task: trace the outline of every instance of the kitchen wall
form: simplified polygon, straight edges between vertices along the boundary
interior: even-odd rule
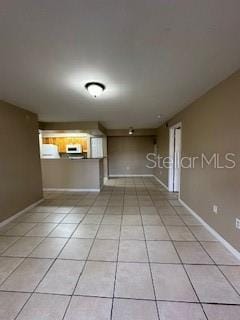
[[[131,136],[133,137],[125,136],[108,136],[108,163],[109,175],[131,175],[152,174],[152,169],[145,168],[148,163],[146,159],[146,155],[153,152],[154,148],[154,136]]]
[[[239,251],[240,249],[240,231],[235,228],[236,218],[240,218],[240,148],[240,126],[239,122],[240,116],[240,70],[208,92],[203,96],[174,117],[168,122],[170,127],[175,123],[182,122],[182,156],[201,156],[202,152],[209,158],[213,153],[219,153],[221,165],[227,164],[223,158],[226,153],[232,153],[236,154],[235,160],[237,161],[235,169],[214,169],[212,165],[201,168],[200,161],[196,162],[195,168],[189,169],[182,169],[181,174],[181,189],[180,196],[183,201],[198,214],[212,227]],[[169,130],[165,124],[158,129],[158,150],[161,155],[168,155],[169,135]],[[168,169],[156,169],[155,173],[167,186],[168,182]],[[218,205],[218,215],[213,213],[213,205]]]
[[[0,143],[1,147],[0,160],[0,222],[6,219],[42,198],[42,186],[39,152],[38,129],[38,122],[37,115],[13,105],[0,101]]]
[[[80,144],[82,147],[83,152],[88,152],[89,150],[89,141],[88,143],[89,137],[88,139],[83,137],[43,137],[43,144],[54,144],[58,146],[58,151],[61,153],[65,153],[66,151],[66,146],[69,144]]]

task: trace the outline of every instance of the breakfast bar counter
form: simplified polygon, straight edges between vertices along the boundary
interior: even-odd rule
[[[103,183],[103,158],[74,159],[62,158],[57,159],[41,159],[41,163],[43,184],[43,190],[56,191],[98,191],[102,189]]]

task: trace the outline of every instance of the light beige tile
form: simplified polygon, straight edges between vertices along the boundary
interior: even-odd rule
[[[143,227],[141,226],[122,226],[121,231],[121,239],[130,240],[142,240],[146,239],[144,237]]]
[[[115,278],[116,263],[108,262],[103,262],[87,261],[86,265],[80,278],[74,294],[77,295],[83,295],[103,297],[112,297],[113,295],[114,282]]]
[[[194,216],[188,215],[181,215],[181,217],[185,224],[189,226],[195,226],[200,225],[201,227],[201,225],[200,221],[195,218]]]
[[[118,260],[124,262],[148,262],[148,258],[145,241],[127,240],[121,240],[120,243]]]
[[[154,299],[154,294],[152,282],[149,265],[144,263],[118,263],[116,279],[115,297],[127,298],[142,299]]]
[[[92,207],[104,207],[106,209],[107,204],[108,206],[108,200],[97,200],[99,201],[95,201],[92,205]]]
[[[118,225],[100,225],[100,227],[97,234],[97,238],[100,239],[119,239],[120,233],[120,226]]]
[[[112,320],[131,320],[135,319],[140,320],[158,320],[158,318],[156,306],[155,302],[151,301],[138,300],[116,299],[115,298],[113,305],[113,313]]]
[[[158,306],[160,318],[162,320],[207,320],[202,309],[200,304],[193,303],[189,303],[167,302],[158,302]]]
[[[240,266],[220,266],[221,271],[222,271],[227,278],[232,284],[238,292],[240,295]]]
[[[96,206],[92,207],[89,209],[88,214],[104,214],[106,209],[106,208],[104,205],[103,207],[101,206],[97,207],[99,206]]]
[[[233,303],[240,304],[240,297],[234,290],[216,266],[204,265],[186,265],[186,269],[193,285],[201,302],[214,303],[227,303],[225,304]]]
[[[172,215],[164,215],[166,216],[162,216],[162,220],[165,225],[168,226],[184,226],[184,222],[183,221],[180,217]]]
[[[189,226],[189,228],[197,239],[200,241],[217,241],[215,237],[209,232],[208,232],[206,228],[202,226]]]
[[[71,298],[67,296],[53,295],[49,296],[48,294],[33,294],[19,315],[16,320],[53,320],[62,320],[70,299]]]
[[[123,213],[123,215],[134,214],[140,214],[140,208],[137,206],[124,206]],[[134,203],[138,204],[137,200],[136,199]],[[125,203],[126,205],[126,200]]]
[[[121,224],[122,216],[120,215],[105,215],[101,223],[101,224],[108,225],[119,225]]]
[[[207,315],[208,319],[209,320],[235,320],[239,319],[240,311],[240,306],[228,305],[219,305],[213,304],[215,305],[207,304],[203,304],[203,307]]]
[[[142,225],[142,221],[141,216],[136,214],[137,215],[124,215],[122,221],[122,225],[129,226],[140,226]]]
[[[197,298],[185,271],[182,265],[166,264],[151,264],[154,285],[156,293],[157,300],[165,300],[180,301],[193,302],[197,301]]]
[[[86,260],[90,250],[93,240],[94,239],[83,239],[73,238],[75,239],[70,239],[62,251],[59,257],[59,258],[64,259],[65,259]]]
[[[56,260],[54,264],[51,267],[51,268],[46,275],[37,288],[36,292],[46,293],[61,294],[72,294],[78,280],[80,274],[84,265],[84,261],[62,260]]]
[[[26,214],[22,217],[20,217],[22,222],[30,222],[35,223],[33,222],[37,223],[44,222],[45,218],[49,216],[50,214],[50,212],[46,213],[28,213]]]
[[[191,217],[191,214],[186,208],[182,206],[177,206],[179,207],[174,207],[174,208],[179,215],[190,215]]]
[[[16,258],[0,257],[0,284],[2,284],[5,279],[21,264],[19,263],[22,263],[24,259],[22,258]]]
[[[158,213],[162,216],[176,216],[177,213],[176,212],[172,207],[159,207],[158,209]]]
[[[175,242],[175,246],[180,256],[183,263],[190,264],[214,264],[213,260],[211,259],[198,242]]]
[[[88,260],[105,261],[116,261],[117,259],[118,245],[118,241],[116,240],[106,240],[96,239],[91,250]]]
[[[22,264],[20,264],[17,268],[1,286],[0,290],[12,291],[33,292],[36,287],[52,263],[52,260],[48,259],[38,259],[26,258]]]
[[[82,224],[100,224],[103,217],[104,216],[100,214],[96,215],[92,214],[90,215],[86,215],[82,222]]]
[[[147,240],[170,240],[169,236],[165,227],[159,226],[144,226],[144,231],[146,239]]]
[[[153,208],[154,206],[154,205],[153,201],[147,200],[140,200],[138,201],[139,203],[141,213],[143,213],[141,209],[141,208]],[[145,211],[145,214],[150,213],[148,214],[156,213],[156,211],[152,212],[154,210],[152,209],[151,212],[149,212]]]
[[[70,213],[69,215],[68,213],[62,221],[62,223],[80,223],[83,219],[85,215],[86,214],[76,213]]]
[[[140,209],[141,214],[143,215],[146,214],[144,215],[149,214],[157,214],[157,209],[153,206],[141,206]]]
[[[179,200],[171,200],[170,198],[169,203],[174,207],[182,207],[182,205]]]
[[[57,206],[45,205],[41,203],[41,205],[37,206],[30,210],[33,212],[40,213],[50,213],[56,211],[58,207]]]
[[[59,223],[63,220],[66,215],[67,214],[61,214],[51,213],[53,214],[49,214],[44,220],[44,222],[53,223]]]
[[[64,238],[46,238],[35,248],[29,256],[29,257],[42,258],[56,258],[64,246],[68,239]]]
[[[30,294],[28,293],[7,292],[6,292],[0,292],[0,319],[3,320],[11,320],[15,319],[15,318],[19,312],[30,296]]]
[[[19,239],[19,237],[15,237],[11,236],[12,237],[8,236],[10,237],[5,236],[1,236],[0,239],[0,254],[2,253],[8,248],[15,242]]]
[[[167,229],[169,233],[172,240],[177,241],[196,241],[196,240],[188,228],[184,226],[167,226]]]
[[[82,214],[86,214],[88,212],[89,208],[88,206],[77,206],[73,208],[70,212],[71,213]]]
[[[23,237],[25,238],[21,238],[14,243],[10,248],[5,251],[3,255],[6,256],[26,257],[33,251],[43,239],[44,238],[38,237]]]
[[[144,226],[161,226],[163,225],[160,217],[158,216],[160,215],[142,215],[142,221]]]
[[[50,237],[71,237],[71,236],[75,230],[77,228],[78,224],[66,224],[61,223],[47,236]]]
[[[6,232],[5,235],[21,236],[25,234],[30,230],[37,224],[33,223],[25,223],[21,222],[23,223],[19,223],[11,228],[11,229]]]
[[[35,227],[28,232],[25,236],[37,236],[44,237],[48,235],[57,225],[58,224],[48,223],[38,223]]]
[[[147,247],[149,255],[150,262],[163,263],[180,263],[177,253],[173,245],[170,241],[147,241]]]
[[[124,204],[124,207],[129,207],[127,208],[132,207],[138,207],[139,205],[139,204],[138,200],[130,200],[132,199],[128,200],[129,199],[125,200],[123,204]],[[124,214],[128,214],[126,211]]]
[[[0,235],[4,235],[4,234],[18,224],[16,223],[18,222],[11,222],[1,227],[0,228]]]
[[[53,212],[58,213],[64,213],[62,214],[66,213],[69,213],[73,208],[73,206],[63,206],[59,207]]]
[[[240,260],[238,259],[228,250],[221,244],[217,242],[202,242],[202,244],[208,253],[215,262],[216,264],[231,265],[240,265]]]
[[[65,317],[64,320],[77,320],[81,319],[92,320],[110,320],[111,316],[112,299],[106,298],[84,297],[73,296],[75,297],[72,297],[71,302]]]
[[[79,225],[76,229],[72,236],[72,237],[77,238],[93,238],[95,237],[99,227],[100,226],[92,224],[88,225],[87,224],[83,225]]]
[[[154,201],[154,205],[159,208],[167,208],[171,209],[171,207],[168,201],[166,200],[156,200],[158,201]]]
[[[107,213],[105,214],[114,214],[121,215],[123,210],[123,207],[121,206],[108,206],[105,212]]]

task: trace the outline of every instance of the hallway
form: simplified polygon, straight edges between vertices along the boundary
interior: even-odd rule
[[[167,192],[153,177],[110,178],[100,193],[90,192],[45,192],[45,201],[0,229],[0,320],[77,320],[81,319],[94,320],[176,320],[240,320],[240,262],[225,249],[177,200],[177,194]]]

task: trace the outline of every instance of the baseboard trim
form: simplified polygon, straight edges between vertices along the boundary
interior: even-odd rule
[[[156,175],[155,175],[152,176],[164,187],[167,191],[169,191],[167,185],[160,180]]]
[[[42,202],[44,200],[43,198],[39,200],[30,205],[22,210],[18,212],[12,216],[1,222],[0,223],[0,227],[2,227],[14,220],[20,216],[24,213],[25,213],[33,208]]]
[[[186,204],[183,200],[179,198],[179,202],[198,220],[216,239],[237,258],[240,260],[240,252],[237,250],[228,242],[215,230],[202,219],[197,213]]]
[[[153,175],[151,174],[128,174],[130,175],[126,174],[118,174],[114,175],[109,175],[110,178],[113,177],[111,178],[116,177],[153,177]]]
[[[43,191],[50,192],[100,192],[100,189],[96,189],[80,188],[43,188]]]

